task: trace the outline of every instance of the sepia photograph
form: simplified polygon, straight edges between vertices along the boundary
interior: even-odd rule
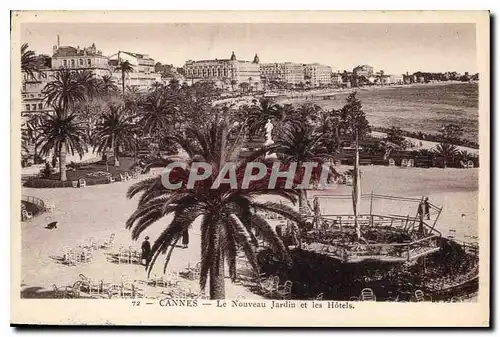
[[[164,12],[128,14],[113,12],[26,12],[12,14],[12,123],[11,324],[137,324],[144,322],[157,325],[357,326],[489,326],[489,112],[489,12],[308,12],[301,16],[287,12]],[[205,318],[187,317],[194,314],[209,313]],[[118,318],[117,308],[130,310]]]

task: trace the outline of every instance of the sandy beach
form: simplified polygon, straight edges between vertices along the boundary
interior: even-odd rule
[[[37,291],[51,290],[53,284],[60,286],[71,285],[77,280],[80,273],[92,278],[103,279],[111,282],[119,280],[125,274],[129,279],[146,280],[147,276],[142,266],[117,264],[108,261],[105,251],[100,250],[95,252],[93,262],[72,267],[60,263],[57,259],[62,256],[62,250],[64,246],[74,247],[87,241],[91,237],[102,240],[108,239],[111,233],[116,233],[115,248],[106,252],[117,252],[120,245],[127,247],[131,245],[139,246],[144,236],[149,235],[153,241],[170,219],[165,219],[156,223],[141,237],[139,242],[132,242],[129,231],[125,227],[125,221],[135,208],[137,200],[127,200],[125,196],[126,190],[134,181],[94,186],[76,190],[71,188],[43,189],[22,188],[23,194],[42,198],[54,202],[56,209],[51,219],[47,218],[47,214],[42,214],[29,222],[21,223],[22,235],[22,289],[27,293]],[[457,239],[466,239],[471,235],[478,235],[477,210],[473,205],[477,205],[478,185],[478,169],[428,169],[372,166],[361,167],[363,193],[373,193],[415,197],[428,196],[433,204],[444,207],[441,217],[436,227],[445,237],[450,229],[455,229]],[[175,249],[168,270],[184,271],[189,263],[195,264],[200,259],[200,242],[198,222],[193,227],[190,237],[190,246],[186,249]],[[352,212],[352,204],[350,200],[323,200],[321,206],[323,212],[344,214]],[[405,214],[414,212],[414,205],[374,203],[374,211],[400,213]],[[226,298],[241,296],[247,298],[260,298],[241,285],[233,284],[227,278],[226,283]],[[351,186],[340,185],[336,190],[309,193],[310,197],[320,194],[325,195],[351,195]],[[198,291],[197,281],[183,280],[183,287]],[[48,230],[44,228],[47,222],[53,220],[59,221],[57,230]],[[152,274],[162,274],[163,262],[161,257]],[[145,291],[152,296],[158,294],[159,288],[148,287]],[[367,208],[367,201],[362,202],[362,212]],[[340,171],[347,168],[339,167]]]

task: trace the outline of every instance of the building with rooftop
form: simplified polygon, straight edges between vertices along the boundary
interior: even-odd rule
[[[259,90],[261,86],[261,75],[258,55],[256,54],[253,61],[238,60],[233,51],[231,57],[227,59],[197,60],[197,61],[190,60],[185,63],[184,70],[186,80],[192,83],[205,80],[214,82],[224,88],[235,88],[242,83],[248,83],[254,90]]]
[[[363,76],[368,79],[369,77],[373,76],[374,72],[374,70],[372,66],[368,65],[359,65],[353,69],[353,74],[356,76]]]
[[[328,86],[332,84],[332,68],[329,66],[317,63],[310,64],[306,64],[303,66],[304,74],[305,81],[312,87],[317,87]]]
[[[40,67],[41,73],[35,73],[33,78],[24,72],[22,75],[22,84],[21,93],[22,107],[21,114],[24,115],[28,113],[47,112],[52,111],[52,107],[46,105],[44,100],[43,90],[48,83],[53,80],[53,76],[56,71],[61,68],[79,70],[86,70],[90,71],[98,77],[112,74],[109,66],[107,57],[103,56],[101,51],[98,51],[94,43],[90,46],[84,48],[68,46],[63,46],[53,45],[53,53],[51,57],[47,55],[39,55]]]
[[[125,74],[125,86],[135,87],[141,91],[146,91],[153,83],[162,81],[161,74],[155,72],[155,60],[146,54],[142,54],[123,51],[119,51],[118,53],[114,54],[109,57],[109,65],[111,68],[113,78],[118,86],[122,87],[122,73],[117,68],[121,62],[128,61],[134,70]]]
[[[301,63],[284,62],[282,63],[264,63],[260,64],[260,71],[262,80],[268,83],[274,81],[283,82],[291,84],[296,85],[300,83],[304,83],[304,69]]]

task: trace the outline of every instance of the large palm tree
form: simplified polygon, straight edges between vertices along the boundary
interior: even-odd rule
[[[160,176],[142,181],[132,186],[126,196],[130,198],[142,192],[136,211],[127,219],[126,227],[132,229],[132,236],[135,240],[155,222],[170,214],[174,217],[153,244],[151,260],[147,268],[150,273],[160,254],[168,253],[165,260],[165,270],[176,243],[184,231],[189,229],[196,219],[201,218],[201,241],[200,288],[203,292],[209,277],[209,291],[211,299],[225,299],[224,275],[225,261],[229,268],[229,274],[234,281],[236,277],[236,256],[239,249],[243,251],[254,269],[258,270],[256,255],[257,240],[253,232],[256,228],[273,249],[278,257],[290,264],[290,259],[286,247],[266,220],[253,211],[258,210],[277,213],[295,221],[300,221],[300,217],[292,208],[278,203],[257,201],[256,198],[264,194],[277,195],[292,202],[296,200],[296,191],[287,190],[281,185],[272,190],[267,188],[268,179],[264,178],[254,184],[250,184],[248,189],[231,189],[228,184],[221,184],[218,188],[211,189],[219,168],[226,163],[226,158],[230,157],[227,148],[239,148],[227,143],[223,124],[214,122],[209,128],[189,129],[185,132],[191,133],[194,142],[179,141],[179,143],[191,157],[186,162],[203,161],[213,167],[214,173],[207,179],[196,184],[190,190],[184,185],[179,189],[167,189],[163,184]],[[186,169],[177,169],[171,174],[173,182],[185,181],[190,172],[190,167]],[[236,163],[235,171],[240,182],[245,169],[246,162]],[[251,160],[266,153],[258,152]]]
[[[317,174],[322,165],[334,158],[324,144],[325,134],[318,132],[317,128],[307,123],[288,123],[279,134],[276,143],[277,148],[276,153],[282,157],[282,162],[286,164],[292,162],[297,163],[297,172],[303,172],[303,164],[307,162],[313,162],[318,163],[318,170],[313,170]],[[307,189],[300,189],[299,207],[303,207],[307,199]],[[312,180],[318,182],[319,176],[313,173]],[[330,170],[333,175],[338,174],[332,169]]]
[[[30,78],[34,79],[36,73],[40,74],[45,77],[46,75],[40,69],[40,63],[34,51],[28,49],[29,47],[27,43],[24,43],[21,47],[21,71],[26,73]]]
[[[51,151],[59,155],[60,175],[60,181],[67,181],[66,172],[66,156],[69,151],[73,156],[75,151],[82,157],[86,150],[85,137],[85,129],[82,122],[78,122],[78,115],[72,112],[68,113],[60,106],[56,106],[52,114],[46,113],[39,131],[44,135],[39,153],[43,156],[48,155]]]
[[[94,73],[89,70],[78,70],[74,72],[75,81],[83,86],[85,90],[86,98],[89,99],[99,98],[102,94],[101,85],[101,79],[96,78]]]
[[[164,95],[162,90],[157,90],[149,93],[140,105],[141,115],[139,123],[143,132],[155,138],[159,145],[160,141],[165,132],[172,129],[175,125],[176,120],[178,116],[177,110],[170,100]]]
[[[446,169],[449,162],[451,160],[459,154],[459,150],[458,150],[457,146],[454,145],[449,143],[440,143],[436,146],[435,151],[435,153],[439,156],[443,158],[443,164],[445,169]]]
[[[109,149],[113,150],[114,161],[114,165],[118,167],[120,165],[119,160],[119,149],[134,149],[135,145],[134,136],[136,132],[136,127],[133,121],[133,117],[126,114],[121,106],[113,104],[110,104],[107,110],[102,114],[101,118],[96,127],[96,132],[94,136],[94,148],[99,153],[104,153]]]
[[[125,78],[127,73],[135,71],[133,67],[128,60],[122,61],[119,60],[119,63],[117,67],[115,67],[115,71],[117,71],[121,72],[122,86],[122,94],[125,95]]]
[[[110,95],[115,92],[119,90],[112,76],[110,75],[103,75],[100,81],[100,90],[102,95],[106,96]]]
[[[44,98],[48,105],[51,105],[60,108],[67,113],[69,109],[73,107],[78,103],[83,103],[88,98],[87,94],[89,94],[88,90],[94,86],[84,81],[92,79],[94,77],[87,74],[83,74],[79,72],[70,71],[69,69],[61,68],[53,74],[53,80],[51,81],[44,87],[43,92],[45,96]]]

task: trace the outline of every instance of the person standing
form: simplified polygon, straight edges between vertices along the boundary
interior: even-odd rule
[[[427,220],[430,220],[430,207],[429,198],[427,197],[425,197],[424,202],[424,218],[425,216]]]
[[[151,247],[148,236],[146,236],[141,246],[142,252],[141,259],[141,263],[147,267],[148,266],[151,254]]]
[[[184,249],[187,248],[188,248],[189,240],[189,233],[187,228],[183,233],[182,236],[182,244]]]

